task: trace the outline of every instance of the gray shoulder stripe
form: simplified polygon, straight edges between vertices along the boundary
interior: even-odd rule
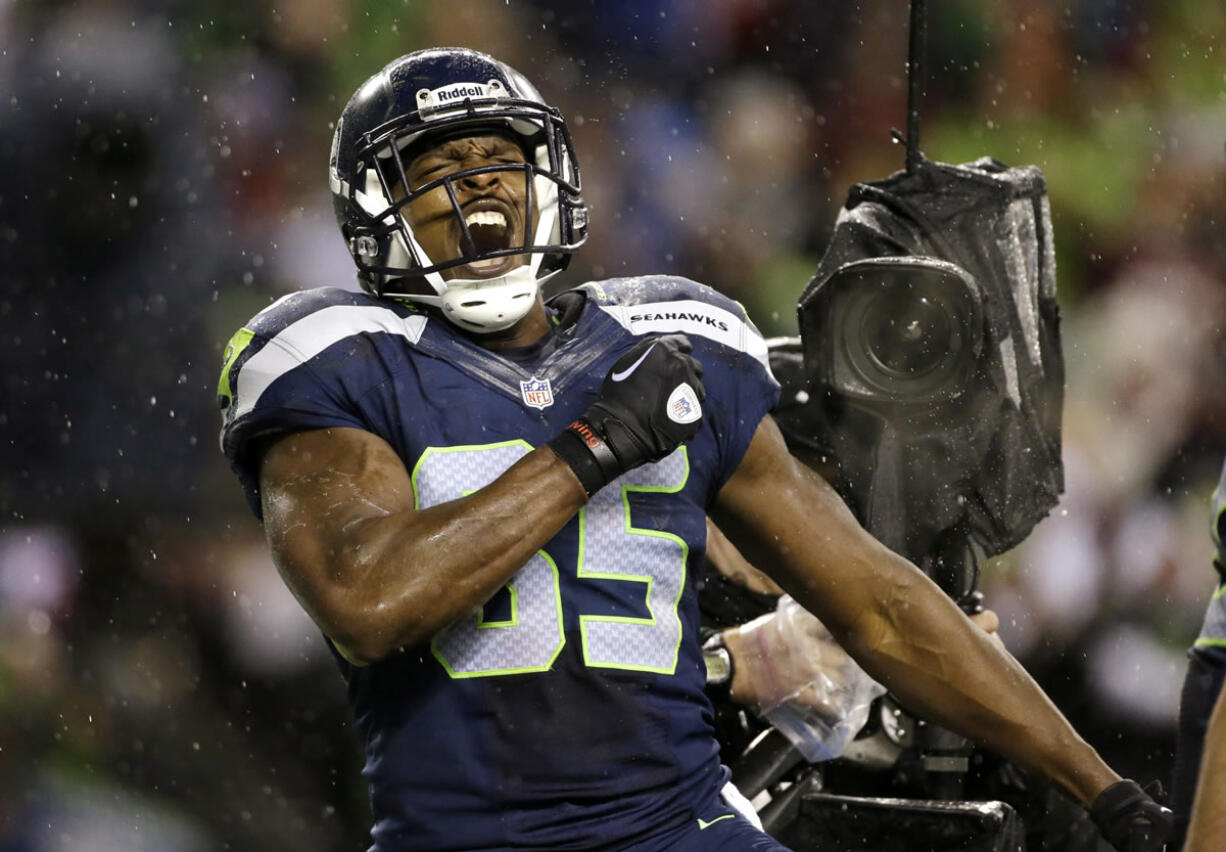
[[[730,348],[743,352],[758,360],[769,373],[768,352],[766,342],[754,327],[731,311],[699,300],[680,300],[636,305],[599,305],[602,309],[634,335],[661,334],[675,332],[705,337]]]
[[[268,344],[245,363],[239,372],[235,396],[236,406],[233,416],[235,420],[252,411],[266,389],[280,376],[317,355],[325,349],[347,337],[366,332],[381,332],[401,336],[415,344],[419,341],[427,322],[426,316],[416,315],[402,318],[388,309],[375,306],[337,305],[315,312],[289,325],[270,340]]]

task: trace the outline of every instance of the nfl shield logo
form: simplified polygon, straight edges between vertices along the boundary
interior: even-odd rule
[[[554,401],[549,380],[533,378],[529,380],[520,382],[523,401],[527,406],[542,409],[552,405]]]

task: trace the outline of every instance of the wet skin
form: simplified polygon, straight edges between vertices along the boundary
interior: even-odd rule
[[[383,438],[358,428],[334,428],[296,432],[277,439],[265,449],[260,475],[265,529],[281,575],[322,630],[357,664],[374,664],[404,648],[422,647],[441,630],[469,616],[495,593],[585,505],[586,493],[571,468],[545,446],[532,451],[486,487],[460,498],[424,509],[416,508],[413,484],[403,461]],[[974,739],[1022,765],[1043,772],[1085,804],[1119,778],[1076,733],[1018,663],[969,620],[928,577],[867,534],[825,480],[790,455],[774,420],[767,414],[735,471],[709,506],[713,518],[748,559],[821,620],[864,668],[919,714]],[[525,161],[518,145],[505,136],[485,135],[450,140],[415,157],[408,167],[408,184],[415,187],[465,168]],[[522,242],[527,218],[525,173],[508,171],[473,176],[454,182],[462,211],[502,211],[514,241]],[[439,260],[459,258],[460,228],[445,189],[438,189],[413,202],[405,212],[426,252]],[[539,299],[530,312],[507,332],[473,338],[490,349],[532,344],[546,332],[549,320]],[[456,277],[489,277],[513,267],[459,267]]]

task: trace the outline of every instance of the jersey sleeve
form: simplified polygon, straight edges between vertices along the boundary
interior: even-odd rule
[[[218,387],[218,402],[223,418],[220,438],[221,448],[239,478],[250,506],[257,517],[262,517],[258,484],[259,458],[253,451],[269,438],[302,430],[342,426],[368,428],[347,399],[343,385],[323,379],[308,356],[291,344],[244,326],[233,336],[226,350]]]
[[[765,341],[739,304],[731,303],[730,313],[743,323],[741,346],[720,345],[703,347],[711,352],[711,356],[704,359],[704,385],[712,402],[712,426],[716,434],[721,463],[712,495],[720,489],[738,468],[762,419],[776,407],[780,398],[780,385],[773,375],[769,365]]]

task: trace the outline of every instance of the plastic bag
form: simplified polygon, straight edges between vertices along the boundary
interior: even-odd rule
[[[840,756],[866,721],[871,702],[887,690],[875,681],[841,648],[823,624],[786,594],[780,598],[776,610],[734,629],[739,633],[741,653],[735,664],[741,667],[741,678],[751,691],[755,711],[783,733],[811,763]]]

